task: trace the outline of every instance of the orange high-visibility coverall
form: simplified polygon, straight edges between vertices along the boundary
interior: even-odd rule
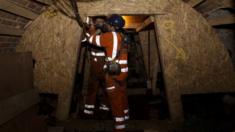
[[[104,48],[106,52],[106,61],[110,61],[114,60],[120,64],[121,66],[121,73],[118,75],[114,76],[110,76],[107,72],[105,76],[106,88],[110,102],[112,110],[113,117],[115,122],[115,132],[124,132],[125,130],[125,120],[129,118],[128,113],[128,103],[126,93],[126,79],[128,75],[128,58],[127,47],[120,46],[122,45],[122,38],[121,33],[115,32],[108,32],[101,35],[94,35],[90,36],[89,41],[89,42],[93,44]],[[119,56],[118,54],[119,51]]]
[[[88,85],[87,92],[85,100],[84,113],[88,115],[93,115],[96,102],[97,95],[100,90],[102,91],[102,94],[101,103],[99,107],[100,110],[109,111],[107,99],[107,94],[105,90],[104,89],[104,85],[101,83],[104,83],[105,79],[105,74],[103,68],[103,67],[105,63],[105,53],[104,51],[92,48],[90,50],[91,57],[90,64],[90,72]]]

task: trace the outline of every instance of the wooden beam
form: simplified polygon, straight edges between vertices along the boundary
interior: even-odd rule
[[[12,48],[16,47],[17,44],[13,42],[7,42],[9,43],[4,42],[6,43],[2,42],[0,44],[0,48]]]
[[[53,1],[51,0],[34,0],[34,1],[47,5],[52,5],[53,3]]]
[[[140,24],[141,26],[141,23],[131,23],[127,25],[126,24],[124,28],[127,29],[135,29],[139,27]]]
[[[130,29],[135,29],[140,26],[147,17],[147,16],[142,15],[144,16],[135,15],[137,16],[128,16],[124,15],[121,17],[123,17],[126,23],[125,22],[125,27],[123,28]]]
[[[8,98],[4,100],[0,101],[0,120],[0,125],[4,123],[13,118],[21,113],[39,102],[39,98],[38,91],[36,89],[32,89],[24,92],[12,97]]]
[[[192,7],[194,7],[199,4],[205,1],[206,0],[190,0],[186,3],[188,4]]]
[[[14,14],[30,19],[34,19],[39,15],[25,8],[19,6],[13,3],[6,0],[0,0],[0,9]]]
[[[235,1],[233,0],[209,0],[205,1],[202,5],[204,5],[200,7],[202,8],[199,8],[204,16],[207,16],[212,13],[220,9],[225,8],[234,8],[235,6]]]
[[[226,25],[231,24],[235,24],[235,15],[229,14],[231,15],[227,15],[216,18],[210,19],[208,19],[208,22],[213,26]]]
[[[0,34],[4,35],[8,35],[21,36],[24,32],[24,30],[19,29],[6,26],[7,25],[0,24]]]
[[[223,3],[222,5],[221,0],[220,2],[211,0],[209,0],[205,2],[205,8],[203,10],[205,11],[202,12],[203,16],[207,16],[212,13],[222,8],[223,7]]]
[[[235,1],[233,0],[224,0],[222,1],[223,5],[223,8],[235,8]]]
[[[140,26],[136,28],[137,33],[138,32],[142,30],[152,23],[154,22],[154,18],[155,17],[151,16],[147,18]]]

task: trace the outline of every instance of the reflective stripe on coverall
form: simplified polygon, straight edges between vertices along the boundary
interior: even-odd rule
[[[100,99],[101,104],[98,108],[105,111],[109,111],[108,104],[107,94],[102,83],[105,82],[105,74],[103,68],[103,67],[105,63],[105,52],[103,51],[92,49],[91,50],[91,55],[90,68],[90,72],[88,84],[87,93],[85,99],[84,113],[89,115],[93,115],[96,102],[96,98],[99,91],[101,90],[103,95],[102,94],[101,101]]]
[[[125,117],[128,118],[128,103],[126,93],[126,79],[128,75],[128,57],[127,48],[125,49],[121,46],[122,42],[122,38],[120,33],[114,32],[108,32],[101,35],[93,35],[89,38],[89,42],[96,45],[104,48],[106,52],[106,56],[108,61],[116,60],[121,66],[121,72],[120,74],[116,76],[112,76],[108,74],[105,75],[106,89],[109,97],[112,110],[113,117],[115,122],[115,132],[124,132],[125,130]],[[120,49],[120,53],[117,59],[116,57],[118,53]]]

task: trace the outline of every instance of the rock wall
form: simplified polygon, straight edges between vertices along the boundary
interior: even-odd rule
[[[80,46],[80,42],[81,30],[78,25],[75,21],[58,12],[54,11],[55,12],[45,12],[34,21],[23,35],[21,43],[18,45],[17,50],[18,52],[23,51],[31,51],[35,60],[34,77],[34,86],[42,92],[51,93],[59,94],[57,114],[60,115],[59,118],[64,119],[66,118],[69,111],[70,104],[70,100],[73,86],[76,68],[78,54],[78,50]]]

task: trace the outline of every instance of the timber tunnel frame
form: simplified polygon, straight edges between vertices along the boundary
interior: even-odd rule
[[[155,29],[157,36],[163,72],[168,103],[169,107],[170,115],[173,120],[182,120],[183,116],[181,100],[181,94],[187,94],[214,92],[235,91],[235,83],[231,81],[234,77],[234,70],[228,54],[223,45],[222,45],[215,32],[206,20],[200,14],[195,11],[191,7],[180,0],[148,0],[144,1],[140,0],[126,0],[121,2],[114,0],[102,0],[104,1],[87,2],[78,2],[79,12],[84,19],[88,16],[93,16],[110,14],[147,15],[154,16]],[[66,49],[68,53],[54,52],[53,54],[58,57],[53,59],[40,57],[44,51],[36,51],[35,49],[46,46],[48,51],[55,51],[55,47],[50,47],[46,45],[45,36],[40,36],[42,41],[33,47],[26,47],[32,43],[37,43],[32,40],[26,40],[42,30],[35,31],[32,26],[24,35],[22,44],[18,46],[18,51],[32,51],[37,62],[43,62],[36,64],[35,73],[35,83],[38,88],[47,88],[40,91],[44,91],[57,93],[59,96],[57,111],[57,118],[63,120],[68,117],[69,108],[74,79],[75,70],[78,50],[81,46],[74,41],[76,40],[70,40],[75,44],[71,44],[73,48]],[[51,64],[58,63],[59,67],[62,62],[58,62],[58,58],[68,58],[73,57],[62,68],[66,68],[66,72],[56,67],[51,68],[53,72],[51,73],[63,73],[64,77],[58,77],[58,75],[49,75],[50,71],[45,72],[45,66],[51,67]],[[32,25],[36,26],[49,21],[42,14]],[[59,18],[63,18],[64,22],[70,21],[70,25],[76,25],[68,18],[62,17],[60,14],[51,20],[55,23]],[[75,39],[80,41],[82,32],[81,28],[77,27],[76,30],[72,28],[72,32],[76,32],[79,39]],[[47,78],[43,82],[39,80],[41,76]],[[63,85],[57,81],[61,79],[65,82]],[[58,36],[55,35],[51,37],[57,38]],[[46,25],[50,27],[54,25]],[[213,80],[213,84],[209,83]],[[223,65],[223,70],[220,69]],[[209,79],[211,81],[204,81]]]
[[[161,88],[157,87],[157,81],[158,77],[161,73],[161,65],[159,55],[158,48],[155,30],[154,20],[154,16],[140,15],[121,15],[126,21],[125,28],[126,32],[132,41],[128,47],[133,50],[135,50],[134,53],[130,53],[128,59],[129,57],[129,71],[128,84],[131,85],[127,90],[130,95],[143,94],[151,92],[155,95],[159,95],[161,92],[161,98],[165,98],[165,92],[163,84]],[[78,61],[79,65],[78,66],[77,71],[78,76],[74,77],[76,78],[75,86],[73,92],[73,96],[77,97],[78,95],[83,97],[87,90],[89,77],[89,58],[87,46],[83,45],[79,50]],[[78,112],[78,108],[82,107],[83,102],[78,100],[74,98],[71,104],[72,111],[70,110],[73,114],[77,115]],[[134,71],[130,69],[135,69],[137,65],[141,65],[141,72],[137,75],[142,74],[138,77],[133,77],[132,72]],[[137,62],[134,62],[134,58],[137,59],[142,59]],[[91,20],[93,18],[88,16],[87,20]],[[100,16],[92,16],[95,18]],[[80,80],[76,79],[80,77]],[[136,89],[130,89],[134,87]],[[137,51],[141,53],[136,53]],[[139,54],[135,56],[134,54]],[[134,84],[129,83],[133,82]],[[138,48],[136,47],[138,44]],[[131,48],[135,47],[135,49]],[[139,82],[137,83],[137,79]],[[103,16],[105,15],[100,15]],[[94,46],[90,47],[91,48]]]

